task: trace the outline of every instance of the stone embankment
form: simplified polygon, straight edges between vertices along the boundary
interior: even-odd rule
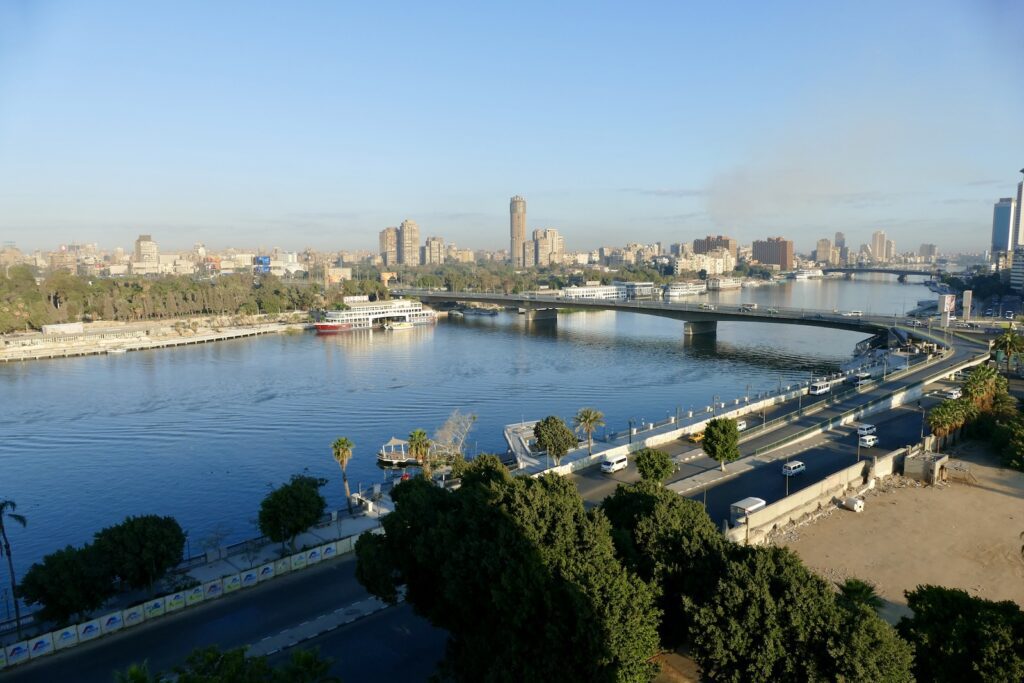
[[[235,316],[192,318],[131,323],[97,322],[84,324],[82,332],[49,334],[37,333],[20,333],[0,336],[0,362],[9,362],[48,359],[101,354],[118,354],[127,352],[198,344],[275,333],[304,330],[310,326],[308,316],[301,311],[272,318],[268,316]]]

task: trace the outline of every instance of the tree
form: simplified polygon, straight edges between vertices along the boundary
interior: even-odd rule
[[[581,408],[573,419],[573,424],[576,431],[586,435],[588,442],[588,455],[592,455],[593,434],[597,428],[604,425],[604,414],[596,409],[592,408]]]
[[[431,453],[431,442],[426,432],[420,428],[410,433],[409,438],[409,452],[420,464],[423,473],[425,477],[430,478],[432,470]]]
[[[7,560],[12,597],[18,594],[17,584],[10,544],[6,527],[6,521],[9,520],[19,525],[24,529],[27,525],[27,519],[22,515],[16,513],[17,505],[14,500],[2,499],[0,503],[0,556],[5,556]],[[17,634],[20,639],[21,636],[20,607],[17,598],[14,603]]]
[[[459,490],[443,490],[418,477],[401,483],[392,490],[396,510],[382,519],[384,535],[363,534],[357,542],[357,578],[373,594],[393,602],[400,584],[406,587],[405,600],[433,624],[450,632],[441,673],[459,680],[525,680],[648,681],[653,673],[649,659],[657,649],[657,614],[649,586],[627,571],[616,558],[608,521],[599,511],[587,512],[575,485],[558,476],[511,477],[495,456],[480,455],[468,465]]]
[[[923,585],[905,593],[908,605],[913,612],[913,617],[902,619],[896,628],[916,648],[915,672],[919,680],[942,683],[958,681],[1024,681],[1024,613],[1016,603],[1009,601],[995,602],[971,596],[963,590],[927,585]]]
[[[726,560],[726,543],[702,505],[665,488],[657,480],[644,480],[635,484],[618,486],[614,494],[603,501],[601,507],[612,526],[612,534],[617,554],[625,566],[658,590],[658,603],[662,610],[661,641],[666,648],[674,648],[685,641],[693,615],[683,608],[685,597],[696,599],[717,581]]]
[[[258,519],[260,531],[273,541],[282,543],[282,550],[287,541],[294,551],[294,540],[296,536],[310,528],[323,516],[326,509],[326,502],[319,489],[326,484],[328,480],[304,475],[293,475],[288,483],[282,485],[268,494],[261,503]]]
[[[22,579],[17,594],[28,603],[41,606],[38,615],[44,620],[62,624],[99,607],[114,593],[113,584],[105,562],[93,545],[87,544],[81,548],[69,546],[47,555],[38,563],[34,563]]]
[[[668,454],[663,451],[651,448],[643,448],[635,453],[635,463],[642,479],[661,483],[675,471],[675,466]]]
[[[740,454],[739,447],[739,435],[736,420],[725,418],[717,418],[709,421],[705,427],[703,442],[703,450],[711,458],[721,463],[721,471],[725,472],[725,464],[739,458]]]
[[[346,502],[349,514],[352,515],[353,511],[351,500],[351,495],[349,485],[347,478],[347,465],[352,456],[354,445],[352,441],[345,437],[340,437],[333,442],[332,447],[333,457],[340,467],[342,471]]]
[[[575,436],[562,419],[556,416],[548,416],[536,423],[534,427],[534,435],[538,446],[550,456],[558,467],[562,458],[566,455],[570,449],[576,447],[578,442]]]
[[[329,674],[332,660],[321,658],[318,652],[307,650],[294,650],[289,660],[277,668],[272,667],[265,656],[248,657],[244,648],[236,648],[222,651],[216,645],[194,649],[183,663],[172,670],[176,678],[160,675],[154,679],[159,683],[176,680],[180,683],[340,683],[340,679]]]
[[[130,516],[118,525],[106,528],[95,534],[94,541],[95,548],[111,577],[116,577],[129,587],[135,589],[150,587],[170,569],[181,562],[185,543],[185,535],[177,521],[170,516],[145,515],[136,517]]]
[[[475,414],[465,414],[456,409],[449,416],[441,427],[434,433],[433,442],[436,450],[447,457],[452,458],[462,455],[465,442],[477,418]]]
[[[142,662],[130,665],[125,671],[119,671],[115,672],[115,683],[160,683],[161,679],[150,672],[147,659]]]
[[[1011,329],[1007,329],[1004,333],[992,341],[992,350],[1005,354],[1006,364],[1006,371],[1009,375],[1011,364],[1011,359],[1014,354],[1024,352],[1024,338],[1019,335]]]
[[[838,585],[839,590],[838,603],[846,608],[852,610],[859,606],[864,606],[877,613],[885,603],[878,595],[874,584],[857,578],[849,578]]]

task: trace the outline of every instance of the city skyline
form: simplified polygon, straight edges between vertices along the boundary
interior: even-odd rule
[[[417,7],[396,18],[369,7],[270,10],[261,14],[188,3],[162,9],[116,2],[82,5],[17,3],[0,8],[0,235],[26,248],[92,240],[128,245],[140,231],[174,236],[175,243],[295,243],[315,248],[374,249],[379,231],[403,215],[414,217],[425,234],[436,234],[470,248],[495,248],[508,217],[502,201],[516,191],[531,200],[531,229],[555,226],[572,250],[620,241],[626,233],[669,243],[688,235],[730,234],[742,242],[782,233],[807,250],[824,234],[885,231],[906,245],[947,237],[946,250],[983,250],[993,201],[1014,193],[1019,152],[1014,146],[1024,94],[1004,84],[1024,80],[1024,47],[1011,29],[1024,21],[1024,6],[948,1],[917,7],[869,3],[842,9],[807,3],[749,9],[657,7],[647,10],[525,6],[533,18],[526,38],[547,48],[508,59],[488,49],[514,30],[494,8],[478,8],[451,21],[446,13]],[[518,95],[513,107],[495,107],[512,78]],[[406,47],[390,55],[376,48],[380,34]],[[399,92],[413,109],[385,104]]]

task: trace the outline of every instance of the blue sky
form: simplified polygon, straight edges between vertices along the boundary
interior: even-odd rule
[[[139,232],[152,232],[163,248],[239,245],[292,248],[375,248],[378,230],[412,217],[422,231],[473,248],[507,246],[509,196],[519,193],[528,199],[528,228],[557,227],[571,250],[637,241],[686,241],[710,232],[731,234],[743,242],[772,233],[792,237],[800,251],[840,229],[855,246],[882,228],[904,249],[928,240],[947,250],[982,250],[987,243],[994,200],[1013,193],[1024,159],[1024,3],[1012,0],[902,2],[642,3],[411,3],[6,0],[0,4],[0,239],[30,250],[76,241],[128,246]]]

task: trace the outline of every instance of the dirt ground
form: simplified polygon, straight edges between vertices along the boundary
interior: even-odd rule
[[[994,600],[1013,600],[1024,607],[1024,560],[1021,555],[1024,527],[1024,473],[999,468],[983,444],[968,442],[953,449],[950,455],[968,462],[977,481],[974,485],[959,482],[927,487],[896,477],[866,495],[864,513],[838,510],[809,524],[782,533],[775,543],[793,548],[811,568],[828,580],[841,581],[850,576],[873,582],[887,604],[882,615],[893,621],[908,613],[904,592],[924,583],[960,588],[972,595]]]

